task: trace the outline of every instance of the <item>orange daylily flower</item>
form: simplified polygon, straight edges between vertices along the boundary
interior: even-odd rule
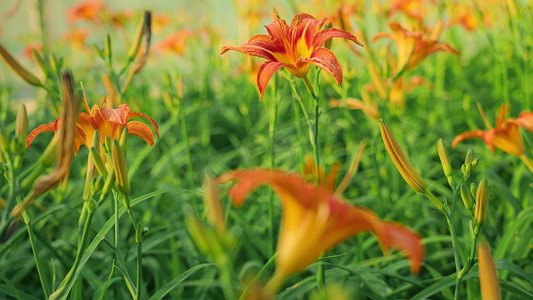
[[[88,30],[84,29],[74,29],[66,31],[63,35],[63,39],[68,42],[76,49],[80,49],[84,47],[85,45],[86,38],[87,38],[89,34]]]
[[[507,153],[521,157],[524,155],[524,147],[521,138],[519,128],[521,126],[531,131],[532,128],[528,128],[533,122],[533,112],[523,112],[518,119],[507,119],[507,115],[509,111],[509,104],[502,104],[498,112],[495,129],[493,128],[487,120],[481,107],[479,105],[480,112],[489,130],[484,130],[478,129],[466,132],[456,136],[452,143],[452,147],[454,148],[461,142],[466,139],[475,138],[481,138],[493,153],[496,147]]]
[[[352,41],[357,44],[362,45],[353,34],[334,28],[322,29],[327,19],[318,20],[310,15],[303,13],[295,16],[290,26],[280,18],[265,26],[269,34],[265,35],[261,34],[253,37],[246,43],[240,46],[224,46],[221,50],[221,55],[230,50],[241,52],[250,55],[264,58],[268,60],[261,67],[258,73],[257,83],[262,100],[266,87],[270,79],[282,66],[293,75],[302,78],[306,76],[311,63],[319,67],[334,76],[336,82],[340,85],[342,81],[342,69],[335,55],[325,47],[321,47],[328,39],[335,37],[341,37]]]
[[[33,57],[33,50],[34,48],[36,52],[42,53],[42,45],[38,43],[34,42],[33,42],[29,44],[22,50],[22,54],[26,57],[31,58]]]
[[[162,41],[154,45],[154,50],[159,51],[164,53],[170,51],[180,55],[184,54],[186,49],[186,42],[188,38],[193,34],[189,29],[184,29],[169,35]]]
[[[399,11],[403,12],[406,15],[411,18],[415,19],[420,22],[423,22],[423,17],[428,15],[427,10],[423,3],[424,2],[430,2],[434,5],[437,4],[435,0],[396,0],[391,2],[391,8],[388,14],[389,17],[395,13]]]
[[[118,109],[103,109],[106,104],[106,99],[99,105],[94,105],[90,111],[86,101],[85,106],[87,112],[80,112],[76,126],[76,133],[73,145],[74,151],[76,154],[83,143],[87,148],[91,148],[94,132],[98,130],[101,144],[103,144],[107,135],[112,140],[120,138],[121,130],[127,127],[130,134],[138,136],[152,146],[154,142],[152,130],[144,123],[137,121],[129,121],[135,117],[141,117],[146,119],[151,123],[158,138],[159,134],[158,126],[153,119],[140,112],[131,111],[130,107],[126,104],[120,105]],[[57,132],[59,125],[59,118],[55,122],[40,125],[29,134],[26,140],[26,147],[29,148],[34,138],[39,134],[43,132],[53,131]]]
[[[533,112],[522,112],[517,119],[508,119],[511,121],[516,123],[521,127],[533,133]]]
[[[133,10],[129,9],[126,9],[126,10],[113,13],[111,16],[111,20],[114,26],[117,27],[125,27],[127,21],[131,20],[133,15]]]
[[[442,23],[439,21],[428,37],[424,32],[415,32],[407,30],[398,23],[393,21],[389,26],[393,33],[380,32],[373,37],[372,41],[385,37],[392,39],[395,43],[397,47],[397,65],[394,72],[398,73],[405,69],[408,70],[413,68],[419,64],[424,59],[428,56],[436,52],[441,51],[449,52],[454,54],[459,55],[458,51],[447,44],[437,41],[438,37],[442,28]]]
[[[424,248],[420,241],[419,235],[396,223],[383,221],[369,209],[353,206],[341,199],[327,182],[315,186],[305,181],[300,175],[287,173],[279,170],[254,169],[252,170],[232,171],[222,175],[216,180],[220,183],[231,181],[236,181],[229,191],[229,196],[235,206],[241,206],[251,192],[263,185],[269,185],[281,200],[283,219],[277,249],[277,265],[274,277],[278,285],[282,283],[286,277],[303,271],[307,266],[315,261],[323,253],[348,238],[362,232],[370,231],[376,235],[385,252],[391,247],[404,250],[411,263],[411,273],[418,273],[424,258]]]
[[[67,14],[70,23],[74,23],[80,20],[84,20],[88,21],[97,22],[99,13],[106,8],[105,4],[99,1],[89,0],[72,7],[67,10]]]

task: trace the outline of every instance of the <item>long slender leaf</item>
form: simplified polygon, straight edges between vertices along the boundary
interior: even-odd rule
[[[182,282],[188,278],[188,277],[201,269],[202,269],[208,266],[212,266],[212,264],[208,263],[203,264],[197,265],[189,269],[173,279],[156,292],[153,296],[148,299],[151,300],[158,300],[162,299],[171,291],[175,288]]]

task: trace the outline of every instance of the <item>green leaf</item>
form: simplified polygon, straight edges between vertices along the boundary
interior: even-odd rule
[[[163,297],[167,295],[170,291],[177,287],[181,282],[185,280],[191,275],[201,269],[208,266],[212,266],[214,264],[207,263],[203,264],[197,265],[189,269],[178,276],[165,285],[160,289],[151,297],[150,296],[149,300],[158,300],[163,299]]]
[[[530,228],[529,225],[530,222],[533,221],[533,206],[523,210],[516,218],[512,225],[506,229],[503,238],[499,242],[495,252],[494,253],[494,258],[504,258],[506,254],[507,250],[509,250],[513,243],[515,237],[518,231],[522,229],[526,229]]]
[[[106,234],[114,227],[115,221],[115,217],[111,215],[111,218],[106,222],[102,228],[96,235],[92,241],[87,248],[86,248],[82,257],[78,268],[73,276],[73,278],[68,286],[66,286],[66,291],[63,295],[62,299],[66,299],[73,285],[77,278],[81,273],[85,265],[102,240],[104,239]],[[152,192],[139,197],[135,199],[130,203],[132,207],[146,200],[174,189],[163,189],[161,190]],[[126,213],[126,209],[122,206],[119,211],[119,217]]]

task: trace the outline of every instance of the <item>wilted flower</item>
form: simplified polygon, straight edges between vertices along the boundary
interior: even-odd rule
[[[141,117],[147,119],[153,126],[156,134],[159,139],[159,132],[158,127],[153,119],[140,112],[131,111],[130,107],[126,104],[120,105],[118,109],[103,109],[106,103],[105,99],[100,105],[94,105],[90,111],[87,102],[85,105],[86,112],[79,113],[79,117],[76,125],[76,133],[73,145],[74,151],[76,154],[83,143],[87,148],[91,147],[94,132],[98,129],[101,145],[105,142],[106,137],[118,140],[122,129],[127,127],[130,134],[135,135],[146,141],[149,145],[153,145],[154,141],[152,130],[144,123],[137,121],[129,121],[135,117]],[[48,124],[44,124],[39,126],[30,133],[26,140],[26,147],[29,148],[34,138],[42,132],[53,131],[57,132],[59,125],[59,118],[56,121]]]
[[[55,187],[63,180],[68,177],[69,170],[73,155],[71,146],[75,139],[76,124],[78,118],[77,111],[79,111],[80,102],[74,93],[72,75],[68,72],[64,72],[61,78],[61,85],[63,97],[61,115],[58,119],[56,129],[57,133],[54,138],[57,143],[56,158],[57,156],[56,165],[52,172],[39,178],[35,183],[32,192],[24,199],[22,203],[15,206],[12,211],[13,216],[18,217],[26,207],[32,204],[35,197],[44,193]]]
[[[333,37],[342,37],[360,44],[356,37],[345,31],[333,28],[322,29],[327,19],[318,20],[310,15],[302,13],[295,16],[290,26],[280,18],[265,26],[270,35],[257,35],[253,37],[246,43],[238,47],[224,46],[221,51],[221,55],[230,50],[241,52],[250,55],[264,58],[269,60],[261,66],[257,78],[257,84],[262,98],[269,80],[282,66],[293,75],[302,78],[307,75],[310,64],[318,66],[335,77],[338,85],[342,83],[342,69],[335,55],[329,50],[320,46]]]
[[[229,195],[233,203],[238,206],[242,205],[250,193],[262,185],[269,185],[279,197],[282,205],[283,217],[277,249],[277,264],[276,273],[273,280],[279,285],[289,276],[301,272],[324,252],[346,239],[358,233],[369,231],[375,233],[385,252],[391,246],[405,251],[411,263],[411,272],[418,273],[424,257],[424,249],[417,234],[396,223],[381,221],[372,211],[365,208],[353,206],[345,202],[327,185],[319,184],[315,186],[304,181],[300,175],[287,173],[276,170],[256,169],[254,170],[233,171],[222,175],[218,178],[218,182],[236,181],[235,185],[229,190]]]
[[[419,64],[424,59],[428,56],[436,52],[441,51],[449,52],[457,55],[460,53],[448,44],[438,41],[438,37],[442,28],[442,23],[440,20],[428,37],[423,31],[414,32],[406,29],[396,22],[392,22],[389,26],[393,33],[380,32],[373,37],[373,41],[385,37],[387,37],[393,40],[397,47],[397,65],[394,72],[399,73],[404,70],[408,70],[413,68]]]
[[[67,16],[70,23],[74,23],[80,20],[84,20],[93,22],[97,22],[100,12],[106,9],[106,7],[104,3],[100,1],[93,0],[89,0],[78,4],[72,7],[67,10]]]

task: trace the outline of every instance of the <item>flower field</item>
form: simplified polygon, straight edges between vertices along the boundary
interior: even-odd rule
[[[529,0],[419,0],[191,1],[107,1],[7,0],[0,4],[0,268],[0,299],[486,299],[533,299],[533,2]]]

